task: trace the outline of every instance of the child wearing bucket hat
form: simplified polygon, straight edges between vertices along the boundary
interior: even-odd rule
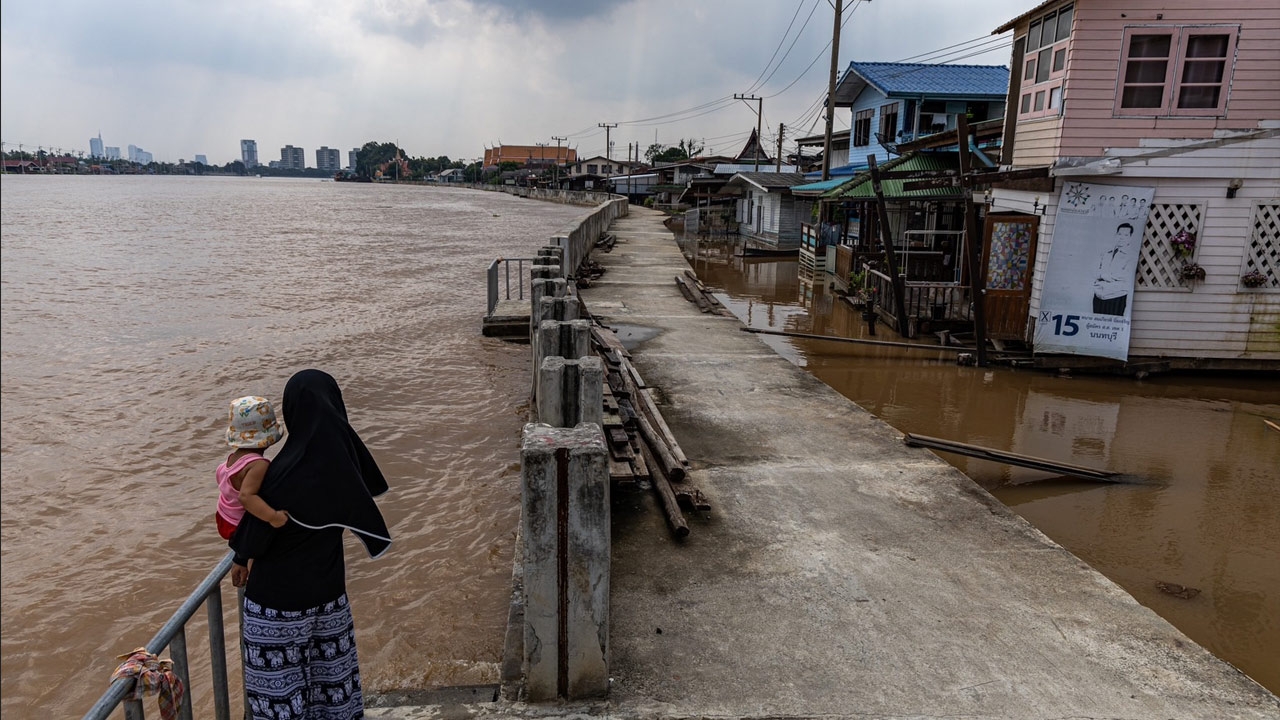
[[[218,468],[215,473],[219,490],[216,520],[219,533],[224,539],[229,539],[247,511],[277,529],[286,524],[289,518],[285,511],[273,509],[258,493],[270,461],[263,456],[265,449],[281,439],[281,431],[271,404],[267,399],[256,396],[245,396],[232,401],[230,405],[229,425],[226,431],[226,441],[234,450]]]

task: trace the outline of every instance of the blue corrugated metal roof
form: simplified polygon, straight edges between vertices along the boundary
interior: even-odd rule
[[[1009,82],[1009,69],[1002,66],[863,62],[850,62],[849,68],[887,96],[917,96],[921,95],[967,97],[990,96],[1002,98],[1007,94]]]
[[[807,195],[818,194],[831,190],[851,180],[852,176],[846,175],[831,178],[825,181],[810,182],[805,184],[793,186],[791,190],[793,194],[803,194]]]

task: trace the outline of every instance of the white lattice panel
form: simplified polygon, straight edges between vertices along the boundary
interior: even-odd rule
[[[1154,203],[1151,207],[1143,237],[1137,275],[1137,287],[1156,289],[1184,288],[1188,286],[1188,282],[1182,279],[1180,274],[1183,264],[1192,260],[1174,254],[1170,239],[1179,232],[1185,230],[1199,237],[1204,206],[1196,204],[1166,204]]]
[[[1258,271],[1267,277],[1268,282],[1261,287],[1265,289],[1280,289],[1280,205],[1272,204],[1261,204],[1255,207],[1249,244],[1245,254],[1245,262],[1242,268],[1242,275],[1251,271]]]

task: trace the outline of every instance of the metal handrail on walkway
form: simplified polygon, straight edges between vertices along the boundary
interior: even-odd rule
[[[491,262],[487,270],[487,307],[486,316],[491,318],[502,294],[505,300],[512,300],[511,274],[510,269],[512,263],[517,263],[517,275],[518,289],[516,299],[525,300],[525,262],[529,263],[531,269],[534,258],[498,258]]]
[[[216,720],[230,720],[230,710],[221,588],[221,582],[231,569],[234,554],[229,551],[180,606],[174,614],[145,646],[148,652],[158,654],[168,646],[173,663],[174,671],[181,680],[185,689],[179,714],[180,720],[193,720],[185,626],[202,604],[206,606],[208,616],[212,683]],[[135,678],[122,678],[114,681],[85,715],[82,720],[106,720],[117,707],[123,703],[126,720],[145,720],[142,700],[131,697],[136,682]]]

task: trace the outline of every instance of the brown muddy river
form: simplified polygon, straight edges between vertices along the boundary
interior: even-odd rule
[[[1054,478],[1046,473],[939,453],[1042,531],[1113,580],[1182,631],[1274,692],[1280,692],[1280,436],[1262,420],[1280,421],[1280,381],[1276,377],[1232,375],[1155,376],[1142,380],[1082,376],[1062,377],[1038,371],[956,366],[953,355],[760,335],[771,347],[899,430],[1129,474],[1142,481],[1134,484],[1094,484]],[[723,242],[683,240],[681,244],[699,276],[748,326],[845,337],[867,337],[861,313],[818,281],[801,280],[796,261],[743,259]],[[1188,600],[1165,593],[1157,582],[1193,587],[1201,592]],[[876,340],[899,339],[881,324]],[[840,438],[814,438],[815,442],[840,442]]]
[[[351,417],[392,485],[380,503],[395,540],[389,552],[374,562],[349,539],[347,572],[366,688],[373,691],[496,682],[505,625],[519,504],[518,435],[526,413],[528,348],[481,337],[485,267],[494,256],[525,257],[588,210],[469,190],[246,178],[4,176],[2,212],[2,543],[2,717],[7,718],[80,717],[105,689],[117,655],[145,643],[227,550],[214,527],[214,468],[227,454],[221,438],[229,400],[250,393],[278,400],[288,377],[301,368],[320,367],[339,379]],[[207,631],[202,610],[188,629],[197,717],[209,715]],[[225,585],[229,650],[236,652],[233,592]]]

